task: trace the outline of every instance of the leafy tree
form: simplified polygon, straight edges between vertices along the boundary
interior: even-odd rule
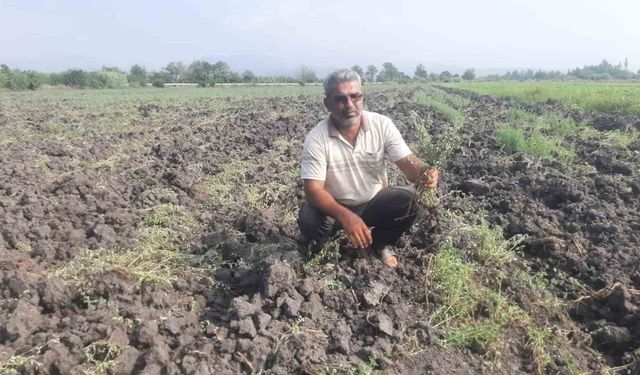
[[[444,71],[440,73],[439,79],[442,81],[447,82],[452,78],[452,74],[448,71]]]
[[[61,74],[61,83],[67,86],[79,88],[84,88],[88,86],[89,76],[88,78],[88,73],[81,69],[69,69]]]
[[[417,65],[416,70],[414,74],[414,77],[417,79],[426,79],[428,75],[428,74],[424,66],[421,63]]]
[[[401,75],[398,69],[390,62],[384,62],[382,71],[378,74],[377,79],[377,80],[382,82],[393,81],[397,81],[398,79]]]
[[[185,65],[181,62],[172,62],[163,68],[164,72],[165,70],[172,78],[172,82],[180,82],[180,80],[184,75],[186,70]]]
[[[212,71],[212,65],[205,61],[200,60],[196,60],[191,63],[187,69],[186,74],[186,79],[190,82],[196,83],[202,87],[206,87],[211,79]]]
[[[377,67],[373,65],[368,65],[367,68],[366,72],[364,75],[366,81],[370,82],[374,82],[376,78],[378,71]]]
[[[635,78],[635,75],[624,68],[622,63],[614,66],[605,59],[598,65],[587,66],[570,71],[568,75],[577,77],[581,79],[604,80],[613,78],[618,79],[628,79]]]
[[[251,83],[256,82],[257,78],[254,73],[250,70],[245,70],[242,74],[241,76],[242,82],[249,83]]]
[[[295,75],[295,77],[300,84],[303,85],[307,83],[310,83],[315,82],[318,80],[316,75],[314,71],[311,69],[305,66],[301,66],[297,71]]]
[[[149,74],[149,80],[155,88],[156,87],[164,87],[164,84],[171,81],[173,78],[169,73],[163,70],[158,72],[153,72]]]
[[[363,82],[366,80],[364,75],[364,71],[363,68],[358,65],[355,65],[350,68],[350,69],[357,73],[360,77]]]
[[[461,78],[465,80],[469,80],[470,81],[475,79],[475,73],[474,69],[468,69],[462,74]]]
[[[236,72],[232,71],[230,71],[228,78],[228,82],[237,83],[238,83],[242,82],[242,78],[240,74]]]
[[[147,73],[144,67],[136,64],[131,67],[128,77],[128,81],[130,85],[146,86],[148,80],[147,77]]]
[[[102,78],[104,85],[103,87],[108,88],[123,88],[127,86],[128,82],[126,75],[122,70],[114,71],[102,71],[98,73]]]
[[[11,90],[25,90],[29,88],[29,81],[27,75],[22,73],[17,70],[9,70],[6,78],[5,87]]]
[[[2,88],[6,87],[7,80],[10,73],[10,71],[9,67],[5,64],[1,64],[0,67],[0,88]]]
[[[225,61],[219,61],[212,65],[211,70],[211,75],[210,84],[213,85],[216,83],[220,83],[239,82],[241,78],[236,74],[234,75],[229,66]]]
[[[18,69],[11,70],[7,65],[3,64],[0,67],[0,88],[6,88],[10,90],[35,90],[44,84],[49,82],[47,74],[36,72],[32,70],[28,70],[22,71]]]
[[[48,78],[46,74],[33,71],[21,71],[17,69],[12,70],[6,65],[4,64],[0,66],[0,88],[6,88],[12,90],[34,90],[40,87],[44,83],[48,82]]]
[[[7,74],[0,70],[0,90],[4,88],[6,88],[7,80]]]
[[[538,80],[545,80],[549,79],[549,75],[547,72],[540,70],[534,74],[535,79]]]
[[[101,70],[107,72],[113,72],[125,74],[125,72],[118,67],[114,66],[110,67],[106,66],[103,66]]]
[[[120,71],[108,70],[103,70],[99,71],[89,72],[87,76],[87,86],[89,87],[98,89],[103,88],[107,88],[111,89],[118,88],[122,88],[126,86],[128,81],[126,75]]]

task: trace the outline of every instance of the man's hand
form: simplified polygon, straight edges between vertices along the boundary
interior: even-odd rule
[[[420,177],[419,181],[419,185],[421,185],[427,188],[435,188],[437,185],[439,177],[439,172],[437,168],[433,167],[431,167]]]
[[[364,249],[372,244],[372,238],[371,231],[360,217],[351,211],[346,211],[337,218],[342,226],[351,245],[357,248]]]
[[[395,162],[398,167],[403,173],[409,181],[428,188],[434,188],[437,186],[439,174],[438,169],[434,167],[429,168],[425,163],[414,154],[411,154]]]
[[[348,209],[337,202],[324,188],[324,181],[310,180],[304,180],[304,189],[307,200],[310,204],[337,220],[340,223],[346,234],[348,239],[353,246],[359,248],[365,248],[371,245],[372,241],[371,231],[360,217]]]

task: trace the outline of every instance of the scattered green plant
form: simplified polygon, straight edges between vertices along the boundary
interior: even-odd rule
[[[629,130],[613,130],[601,132],[604,143],[613,146],[625,149],[627,149],[631,144],[640,142],[640,132],[636,130],[631,129]]]
[[[540,129],[546,129],[552,133],[558,135],[562,137],[574,134],[576,134],[582,126],[578,125],[571,117],[564,115],[556,113],[552,113],[540,117]]]
[[[340,256],[340,245],[341,241],[345,238],[343,233],[339,233],[338,235],[331,239],[327,241],[321,249],[317,253],[313,255],[310,260],[305,263],[304,268],[307,269],[311,269],[330,259],[337,261]]]
[[[328,289],[333,290],[345,290],[347,287],[347,285],[334,275],[325,276],[322,280],[324,284]]]
[[[31,355],[13,355],[4,361],[0,361],[0,374],[13,375],[19,375],[25,373],[30,373],[31,371],[38,372],[42,368],[42,364],[35,359],[35,356]]]
[[[533,274],[529,271],[519,269],[514,272],[513,277],[514,281],[518,284],[524,286],[526,290],[528,290],[537,295],[543,290],[548,287],[549,283],[545,274],[543,271],[538,271],[537,273]]]
[[[100,374],[112,374],[115,367],[115,360],[120,351],[118,347],[105,340],[101,341],[97,341],[90,344],[83,349],[88,364],[92,366],[93,373]]]
[[[17,241],[16,245],[16,249],[22,252],[26,253],[30,253],[32,250],[32,248],[30,242],[26,241]]]
[[[196,223],[194,219],[186,213],[183,210],[181,206],[174,204],[164,204],[148,210],[147,214],[143,217],[142,224],[145,227],[153,227],[176,228],[176,226],[191,228],[195,227]]]
[[[314,370],[323,375],[336,375],[340,374],[349,375],[372,375],[381,367],[375,358],[370,357],[367,362],[353,363],[349,363],[325,364],[320,366],[316,366]]]
[[[132,329],[136,325],[135,321],[129,318],[124,317],[120,316],[115,316],[111,318],[114,322],[122,325],[128,329]]]
[[[369,361],[361,363],[350,369],[349,372],[350,375],[372,375],[375,370],[379,368],[379,365],[375,358],[369,356]]]
[[[187,274],[209,280],[213,283],[212,276],[215,271],[222,263],[220,254],[214,248],[203,255],[196,255],[185,253],[179,250],[179,234],[192,229],[196,222],[180,208],[174,205],[162,205],[149,212],[143,219],[139,230],[137,243],[130,249],[106,249],[88,250],[78,253],[76,257],[63,267],[53,274],[83,285],[88,279],[109,272],[119,272],[130,276],[136,281],[135,285],[136,289],[146,283],[170,283],[178,278],[178,276]]]
[[[526,238],[526,235],[517,235],[507,240],[505,240],[502,234],[502,229],[498,227],[492,229],[486,221],[483,221],[479,224],[471,226],[471,231],[478,237],[478,251],[476,255],[481,264],[491,264],[501,266],[509,263],[515,259],[515,252],[519,249]]]
[[[520,128],[535,127],[540,124],[540,117],[530,112],[524,110],[518,109],[509,109],[506,113],[506,121],[510,124],[516,125]]]
[[[222,171],[205,180],[202,184],[204,190],[209,196],[209,205],[220,206],[229,206],[237,203],[238,189],[245,185],[246,179],[245,174],[249,166],[246,161],[233,161],[222,165]]]
[[[505,128],[498,130],[496,134],[496,139],[499,146],[508,153],[512,153],[524,151],[526,148],[526,143],[525,136],[523,131],[519,129],[510,127],[505,127]]]
[[[532,327],[527,327],[527,338],[526,347],[530,350],[534,364],[538,373],[543,373],[546,366],[552,362],[552,358],[547,351],[547,347],[551,345],[551,341],[552,337],[550,329],[547,327],[540,328]]]

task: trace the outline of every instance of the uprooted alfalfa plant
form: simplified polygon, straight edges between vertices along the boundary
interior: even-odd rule
[[[532,370],[538,373],[552,373],[561,368],[565,373],[580,373],[570,351],[566,349],[572,337],[582,337],[578,328],[567,319],[566,306],[558,306],[556,298],[544,292],[548,285],[547,277],[539,271],[533,271],[519,255],[527,241],[527,235],[516,235],[510,238],[504,237],[502,228],[487,221],[487,214],[483,212],[456,212],[446,209],[442,215],[442,231],[444,236],[436,253],[431,255],[426,266],[424,278],[425,294],[427,302],[427,317],[432,327],[437,328],[445,346],[468,349],[484,356],[497,365],[508,356],[507,351],[510,346],[515,346],[528,356]],[[462,208],[467,206],[461,200]]]
[[[135,281],[134,290],[145,284],[169,284],[186,275],[214,282],[211,276],[222,263],[221,257],[215,248],[202,255],[192,254],[180,248],[181,234],[190,233],[199,223],[181,206],[170,204],[164,204],[145,211],[139,226],[137,242],[130,248],[105,248],[83,251],[61,268],[55,271],[52,275],[72,282],[81,288],[89,286],[91,280],[101,277],[107,273],[114,272],[131,278]]]
[[[440,169],[444,163],[452,154],[460,141],[459,129],[463,122],[454,123],[450,126],[442,130],[441,135],[436,143],[428,130],[427,124],[431,119],[424,120],[417,112],[412,112],[411,117],[416,133],[417,141],[414,145],[414,150],[417,155],[425,164],[426,168],[423,174],[416,183],[416,187],[420,203],[428,209],[436,208],[439,201],[436,188],[424,187],[423,180],[429,177],[430,170],[436,169]]]

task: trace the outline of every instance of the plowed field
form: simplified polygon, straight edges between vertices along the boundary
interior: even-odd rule
[[[640,373],[640,119],[613,113],[595,113],[546,104],[519,104],[460,91],[409,86],[365,88],[367,109],[390,116],[413,148],[447,144],[437,203],[426,208],[424,215],[396,246],[401,267],[391,270],[366,254],[350,251],[340,235],[312,259],[297,239],[296,213],[304,198],[299,179],[299,162],[305,133],[326,115],[319,92],[308,90],[295,95],[207,96],[204,90],[187,100],[157,100],[153,93],[137,96],[109,94],[109,100],[89,100],[99,92],[58,96],[0,95],[0,373],[37,374],[107,373],[112,374],[236,374],[428,373],[433,374]],[[450,106],[461,116],[451,118],[439,108],[415,102],[416,91]],[[510,127],[523,131],[525,146],[511,148],[498,133]],[[553,141],[549,153],[530,147],[538,136]],[[391,183],[407,184],[394,168]]]

